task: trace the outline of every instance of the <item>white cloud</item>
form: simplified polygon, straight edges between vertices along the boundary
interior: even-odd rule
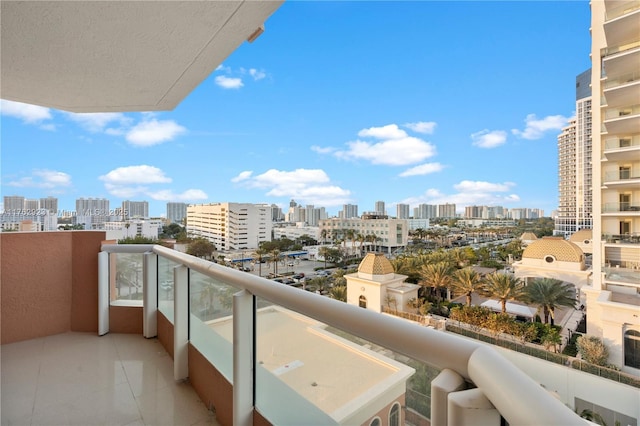
[[[435,130],[437,124],[434,122],[415,122],[413,123],[405,123],[404,126],[415,132],[425,134],[432,134]]]
[[[373,127],[366,129],[359,130],[358,137],[371,137],[379,139],[398,139],[405,138],[409,135],[403,130],[402,130],[395,124],[391,124],[380,127]]]
[[[140,165],[136,166],[121,167],[113,170],[98,178],[108,184],[118,185],[137,184],[169,183],[173,180],[166,176],[162,170],[156,167],[145,165]]]
[[[229,77],[221,75],[215,77],[215,84],[223,88],[228,89],[238,89],[244,86],[241,78]]]
[[[65,112],[65,115],[71,120],[77,123],[88,131],[95,133],[105,131],[105,127],[111,123],[115,122],[121,125],[126,125],[132,120],[121,113],[73,113]]]
[[[197,189],[189,189],[181,193],[175,193],[170,190],[152,191],[146,193],[149,197],[155,200],[164,201],[176,201],[185,202],[202,200],[206,200],[208,196],[204,191]]]
[[[30,124],[38,123],[42,121],[51,119],[52,116],[49,108],[1,99],[0,102],[0,114],[9,116],[20,119],[25,123]]]
[[[256,81],[260,80],[266,77],[266,73],[264,71],[255,69],[256,68],[251,68],[250,70],[249,68],[249,73],[253,78]]]
[[[8,182],[6,185],[16,187],[30,187],[52,189],[62,187],[66,187],[71,185],[71,176],[68,174],[63,172],[44,169],[41,169],[32,171],[32,176],[24,177],[17,180]]]
[[[560,115],[548,116],[541,119],[537,119],[535,114],[528,114],[525,120],[526,125],[524,132],[513,128],[512,133],[524,139],[533,140],[542,138],[546,132],[551,131],[557,132],[567,125],[569,118]]]
[[[329,154],[336,151],[336,148],[330,147],[320,147],[315,145],[310,147],[311,150],[320,154]]]
[[[334,155],[339,158],[348,159],[360,159],[369,161],[373,164],[397,166],[402,166],[420,162],[435,155],[436,151],[435,146],[421,139],[413,137],[406,137],[399,139],[392,139],[377,143],[371,143],[359,140],[347,143],[349,150],[345,151],[336,151]]]
[[[494,148],[502,145],[506,142],[507,138],[507,132],[499,130],[490,131],[486,129],[472,134],[471,137],[473,141],[473,145],[482,148]]]
[[[510,190],[515,184],[511,182],[499,183],[493,183],[481,181],[476,181],[464,180],[459,183],[454,185],[455,189],[461,192],[505,192]]]
[[[412,176],[425,175],[438,172],[444,169],[443,165],[439,163],[426,163],[421,165],[411,168],[399,174],[400,177],[407,177]]]
[[[292,198],[303,204],[310,204],[322,206],[333,206],[340,205],[350,202],[350,191],[330,183],[330,177],[321,169],[299,169],[291,171],[284,171],[271,169],[263,173],[252,177],[248,172],[243,172],[231,180],[235,182],[240,182],[245,186],[252,188],[266,189],[266,196]]]
[[[231,181],[235,183],[240,182],[246,180],[250,178],[253,172],[251,171],[243,171],[237,176],[231,179]]]
[[[172,120],[159,121],[155,119],[146,121],[142,121],[128,131],[125,138],[130,143],[135,146],[146,147],[162,143],[173,139],[187,130]]]

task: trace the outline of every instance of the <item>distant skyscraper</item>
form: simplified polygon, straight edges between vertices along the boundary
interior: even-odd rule
[[[375,212],[381,215],[386,215],[385,201],[376,201],[375,204]]]
[[[414,219],[425,219],[436,218],[438,209],[436,205],[423,204],[419,204],[414,210]]]
[[[591,80],[591,69],[579,75],[576,79],[576,115],[562,131],[558,138],[558,178],[559,200],[558,215],[555,221],[555,227],[554,234],[566,236],[570,235],[581,229],[593,228],[592,153],[592,115],[591,110],[592,100],[590,84]]]
[[[21,196],[4,196],[4,210],[9,213],[13,214],[15,212],[20,215],[20,211],[24,210],[24,205],[25,197]]]
[[[347,219],[356,218],[358,217],[358,206],[356,205],[349,204],[345,204],[341,213],[340,217]]]
[[[53,214],[57,214],[58,210],[58,199],[50,196],[45,198],[40,198],[40,208],[48,210],[49,212]]]
[[[40,209],[40,204],[38,199],[25,199],[24,204],[24,209],[29,211],[34,212]]]
[[[133,201],[125,200],[122,204],[123,215],[125,219],[138,218],[149,218],[149,205],[147,201]]]
[[[183,224],[183,221],[187,214],[187,208],[188,204],[179,202],[167,202],[167,209],[166,216],[169,221],[173,223]]]
[[[76,224],[83,224],[85,230],[98,229],[103,229],[103,224],[110,219],[110,216],[113,216],[109,208],[109,200],[105,199],[83,198],[76,199],[76,214],[75,218]]]
[[[438,217],[441,218],[455,218],[456,216],[456,205],[454,204],[446,203],[442,205],[438,205]]]
[[[272,222],[279,222],[284,220],[285,216],[281,208],[275,204],[271,204],[270,209],[271,207],[271,218]]]
[[[399,219],[409,219],[410,215],[410,205],[406,204],[397,204],[397,208],[396,217]]]

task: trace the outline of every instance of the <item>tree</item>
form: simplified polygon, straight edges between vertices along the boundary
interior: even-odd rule
[[[257,259],[259,267],[259,276],[262,276],[261,267],[262,269],[263,258],[268,252],[260,246],[259,248],[255,250],[252,256],[255,259]]]
[[[528,303],[536,305],[543,310],[544,323],[548,325],[550,317],[551,321],[550,324],[554,326],[555,313],[555,309],[560,306],[571,307],[575,307],[576,300],[575,297],[575,291],[572,285],[556,279],[543,278],[539,278],[530,283],[525,289],[523,300]]]
[[[601,366],[607,365],[609,356],[607,347],[604,344],[601,339],[594,336],[584,335],[577,338],[576,345],[579,353],[582,359],[590,363]]]
[[[188,244],[187,248],[186,253],[197,257],[204,258],[210,258],[215,250],[215,245],[206,239],[204,238],[195,238],[192,242]]]
[[[280,254],[281,254],[280,250],[276,248],[277,249],[273,249],[270,251],[271,259],[270,259],[274,266],[274,275],[278,276],[277,266],[278,262],[280,259]]]
[[[329,297],[333,299],[339,300],[343,302],[347,302],[347,289],[346,285],[333,285],[335,286],[331,288],[329,292]]]
[[[454,272],[451,282],[451,287],[454,293],[458,294],[462,294],[466,296],[466,306],[470,307],[471,305],[473,293],[481,293],[485,287],[481,276],[471,268],[467,267]]]
[[[506,302],[512,300],[522,300],[524,293],[524,285],[522,281],[513,275],[495,272],[486,276],[485,279],[484,294],[490,297],[498,299],[501,303],[502,313],[506,313]]]
[[[451,282],[451,268],[447,262],[440,262],[433,264],[426,264],[421,267],[421,280],[420,284],[424,287],[429,287],[434,289],[438,294],[440,288],[448,288]],[[437,294],[437,300],[440,301],[440,296]]]

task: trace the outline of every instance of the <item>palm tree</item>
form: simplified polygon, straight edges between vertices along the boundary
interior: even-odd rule
[[[524,295],[524,283],[518,278],[513,275],[495,272],[485,277],[485,281],[484,294],[490,297],[496,298],[501,302],[502,313],[506,313],[506,303],[510,300],[521,300]]]
[[[358,257],[361,258],[362,256],[362,246],[366,239],[365,235],[361,233],[357,233],[355,237],[356,239],[359,243],[358,253]]]
[[[270,252],[271,256],[271,261],[273,262],[274,268],[274,275],[276,276],[278,275],[277,266],[278,262],[280,259],[280,250],[276,249],[274,249]]]
[[[551,325],[554,325],[555,314],[555,309],[560,306],[571,307],[575,307],[576,300],[575,297],[575,291],[572,285],[556,279],[544,278],[539,278],[530,283],[525,289],[524,301],[538,306],[543,309],[544,323],[547,324],[551,318]]]
[[[451,286],[454,292],[454,293],[463,294],[466,296],[466,306],[471,307],[472,293],[483,293],[484,285],[481,275],[469,267],[468,267],[454,271]]]
[[[320,233],[320,236],[323,244],[326,244],[326,240],[328,236],[331,233],[326,229],[322,229]]]
[[[339,300],[345,302],[347,301],[347,289],[346,285],[336,285],[330,289],[329,292],[329,297],[333,299]]]
[[[420,284],[424,287],[430,287],[434,289],[439,293],[439,288],[448,288],[451,282],[451,268],[447,262],[439,262],[434,264],[427,264],[422,266],[420,272],[422,278]],[[438,294],[437,298],[439,302],[440,298]]]
[[[353,229],[347,229],[345,232],[345,239],[349,240],[350,244],[350,248],[349,249],[350,255],[352,255],[354,250],[353,249],[353,245],[355,241],[356,237],[356,231]]]
[[[257,260],[259,265],[259,274],[260,278],[262,276],[261,271],[264,254],[265,255],[268,253],[266,249],[261,248],[257,248],[253,253],[253,257],[258,259]]]

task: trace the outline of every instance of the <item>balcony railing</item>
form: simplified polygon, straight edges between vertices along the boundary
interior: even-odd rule
[[[627,180],[640,179],[640,171],[624,169],[618,171],[605,173],[603,177],[602,183],[609,182],[623,181]]]
[[[616,282],[626,284],[632,284],[639,285],[640,281],[640,261],[637,262],[637,267],[632,268],[626,267],[610,267],[606,266],[602,269],[605,273],[605,280],[612,282]]]
[[[604,89],[608,89],[616,87],[625,84],[634,82],[640,80],[640,72],[635,72],[621,76],[614,79],[607,79],[604,83]]]
[[[605,120],[609,120],[613,119],[622,118],[635,115],[640,114],[640,105],[635,105],[627,107],[606,109],[604,116]]]
[[[640,203],[622,202],[614,203],[606,203],[602,205],[602,213],[632,213],[636,212],[640,213]]]
[[[233,384],[233,424],[250,424],[254,407],[272,424],[297,424],[302,421],[319,424],[364,423],[356,414],[349,418],[344,417],[349,410],[356,412],[370,403],[369,397],[361,396],[345,406],[343,400],[330,400],[343,387],[361,389],[364,396],[383,391],[369,376],[377,371],[366,372],[358,360],[350,359],[354,352],[364,351],[369,359],[380,357],[366,348],[375,345],[400,356],[394,360],[374,363],[382,376],[391,374],[394,380],[407,380],[414,368],[407,359],[437,368],[449,379],[452,374],[467,383],[466,390],[474,393],[473,401],[486,400],[510,424],[535,425],[583,425],[587,423],[492,348],[450,334],[277,283],[156,245],[104,245],[99,257],[101,298],[100,307],[104,304],[109,281],[108,253],[143,253],[145,335],[154,331],[149,318],[154,318],[156,306],[174,324],[174,369],[176,380],[189,374],[185,346],[194,345],[219,372]],[[447,400],[452,401],[458,389],[443,389],[444,377],[436,387],[431,387],[431,422],[447,425]],[[310,366],[303,369],[304,363],[296,358],[290,359],[286,356],[296,349],[304,351]],[[296,382],[296,372],[315,371],[314,380]],[[305,324],[301,329],[282,320],[299,314]],[[108,328],[108,317],[101,313],[99,328],[104,333]],[[355,346],[350,340],[369,342],[366,347]],[[327,364],[337,370],[330,374],[322,373]],[[472,404],[458,409],[479,412]],[[311,346],[314,337],[318,335],[323,343]],[[324,351],[334,351],[339,355],[326,356]],[[471,417],[461,424],[473,424]],[[313,365],[313,358],[323,361]],[[326,383],[330,376],[335,381]]]
[[[627,149],[633,147],[640,147],[640,136],[636,135],[632,137],[614,138],[609,138],[605,140],[604,147],[605,151],[610,151],[614,150]]]
[[[626,14],[628,14],[640,9],[640,1],[635,1],[633,2],[625,2],[621,5],[614,8],[608,9],[606,13],[606,21],[610,21]]]
[[[602,234],[602,241],[609,243],[615,243],[636,244],[640,244],[640,233],[631,233],[627,234]]]

